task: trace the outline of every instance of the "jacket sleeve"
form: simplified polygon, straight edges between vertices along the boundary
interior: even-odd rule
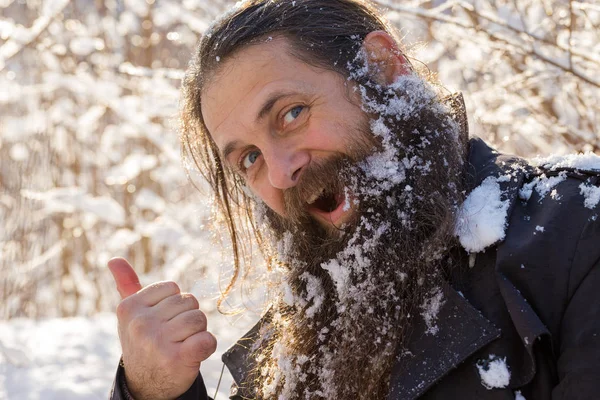
[[[570,296],[563,315],[559,340],[560,345],[557,366],[559,384],[553,389],[552,400],[589,400],[598,399],[600,395],[600,246],[600,221],[596,221],[596,217],[591,217],[581,234],[570,275],[568,284]]]
[[[110,400],[135,400],[128,391],[125,379],[124,369],[120,364],[110,393]],[[183,394],[176,399],[178,400],[213,400],[208,395],[201,374],[198,372],[198,376],[190,388]]]

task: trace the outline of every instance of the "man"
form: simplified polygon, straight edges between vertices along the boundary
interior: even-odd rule
[[[262,321],[222,357],[236,380],[232,398],[289,399],[456,399],[597,399],[600,361],[600,255],[599,190],[598,161],[593,155],[541,162],[537,169],[518,159],[499,155],[478,139],[469,140],[461,96],[442,96],[412,69],[391,29],[372,6],[360,0],[250,0],[242,3],[214,24],[201,41],[183,84],[182,135],[184,150],[206,176],[231,235],[238,277],[243,264],[240,240],[245,229],[252,230],[269,266],[277,270],[272,304]],[[215,349],[215,338],[206,331],[206,319],[192,295],[180,293],[176,283],[162,282],[142,289],[131,267],[120,258],[109,263],[123,299],[117,310],[123,356],[111,398],[116,399],[207,399],[198,368]]]

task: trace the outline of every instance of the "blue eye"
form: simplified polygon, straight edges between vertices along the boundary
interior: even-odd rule
[[[241,163],[244,170],[248,169],[249,168],[255,163],[257,159],[260,155],[260,151],[256,150],[247,153],[243,158]]]
[[[294,121],[301,113],[304,109],[306,107],[302,106],[296,106],[287,112],[284,116],[284,122],[286,125]]]

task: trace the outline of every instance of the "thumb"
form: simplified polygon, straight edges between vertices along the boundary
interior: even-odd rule
[[[108,261],[109,270],[111,271],[117,287],[122,299],[124,299],[142,289],[138,276],[130,264],[124,258],[114,258]]]

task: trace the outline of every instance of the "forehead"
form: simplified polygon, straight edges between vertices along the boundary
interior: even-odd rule
[[[243,129],[249,129],[262,102],[275,92],[300,93],[313,93],[320,90],[332,79],[338,81],[336,73],[311,66],[291,54],[290,47],[285,38],[276,38],[260,44],[252,45],[237,52],[220,66],[202,93],[202,113],[207,127],[214,140],[219,144],[223,133]]]

